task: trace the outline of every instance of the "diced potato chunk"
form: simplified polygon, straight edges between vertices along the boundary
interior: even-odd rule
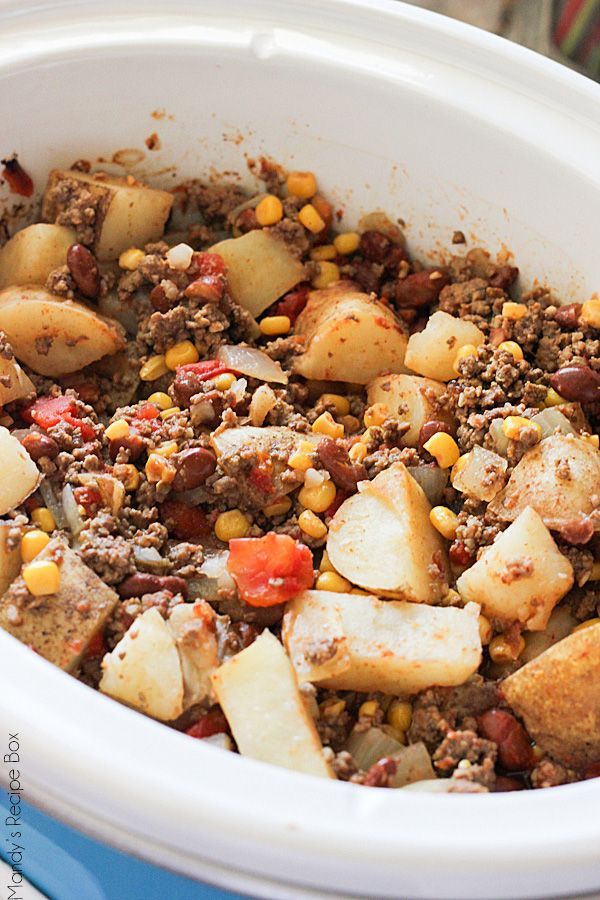
[[[295,332],[305,337],[305,351],[295,359],[295,371],[307,379],[338,381],[365,384],[383,372],[404,372],[404,359],[407,343],[407,335],[403,325],[390,309],[367,294],[358,291],[352,283],[341,281],[323,290],[311,292],[307,305],[295,323]]]
[[[16,357],[40,374],[55,377],[75,372],[104,356],[113,354],[124,348],[125,342],[122,328],[118,323],[100,316],[87,306],[74,301],[65,301],[42,288],[26,287],[8,288],[0,293],[0,330],[4,331],[12,347]]]
[[[577,623],[571,611],[568,600],[563,604],[557,606],[552,612],[544,630],[537,632],[528,632],[525,636],[525,647],[519,658],[520,663],[527,663],[544,652],[556,643],[569,635]]]
[[[60,538],[54,538],[35,559],[54,559],[60,567],[60,587],[57,593],[36,599],[35,604],[21,606],[19,599],[25,587],[22,577],[18,577],[9,588],[0,601],[0,626],[9,632],[47,660],[69,672],[76,670],[90,642],[103,627],[118,602],[118,595],[81,561],[77,554],[70,550]],[[19,614],[17,619],[10,613],[11,607],[16,608]]]
[[[479,606],[470,603],[463,609],[452,607],[435,607],[398,601],[381,601],[376,598],[313,590],[306,591],[288,604],[283,623],[283,637],[294,666],[304,680],[315,681],[326,688],[366,692],[373,691],[395,694],[412,694],[432,686],[453,686],[462,684],[477,670],[481,659],[481,645],[478,626]],[[348,656],[347,663],[336,672],[322,679],[322,667],[316,663],[320,642],[322,654],[326,655],[328,636],[337,639],[340,619],[342,628],[341,644]]]
[[[332,564],[337,571],[356,585],[376,593],[422,603],[436,603],[447,589],[446,579],[447,565],[445,550],[441,536],[430,523],[429,514],[431,507],[422,489],[402,463],[395,463],[364,485],[362,490],[345,501],[336,513],[330,525],[327,546],[327,551]]]
[[[0,594],[4,594],[13,580],[18,576],[21,566],[21,559],[19,545],[18,541],[15,547],[9,546],[9,534],[11,530],[18,531],[11,523],[0,523]]]
[[[0,469],[0,515],[4,515],[10,510],[18,506],[38,487],[41,478],[38,468],[20,442],[4,427],[0,426],[0,458],[2,462]]]
[[[327,778],[332,774],[323,756],[321,743],[313,721],[308,715],[296,681],[294,671],[281,644],[270,632],[266,631],[248,647],[224,663],[212,675],[213,687],[229,723],[241,754],[295,771]]]
[[[210,676],[218,665],[216,626],[216,616],[210,605],[203,599],[193,604],[189,603],[179,604],[173,608],[167,621],[167,625],[175,640],[179,655],[184,685],[183,706],[184,710],[208,698],[212,692]]]
[[[503,487],[506,479],[507,461],[502,456],[476,445],[461,462],[452,478],[452,484],[455,489],[468,496],[488,502],[492,500]]]
[[[417,448],[420,430],[425,422],[433,420],[443,421],[450,426],[454,425],[453,418],[440,401],[440,397],[446,389],[444,384],[430,379],[412,375],[398,374],[392,374],[377,377],[368,387],[368,404],[383,403],[388,407],[390,414],[410,423],[410,430],[402,437],[405,445]]]
[[[265,231],[253,230],[240,237],[224,240],[210,248],[210,252],[219,254],[226,262],[229,291],[234,299],[256,317],[275,301],[305,278],[304,266],[290,251],[282,240]]]
[[[600,760],[600,624],[596,624],[572,633],[508,677],[502,684],[502,691],[509,704],[523,718],[528,731],[538,744],[555,758],[570,766],[582,767]]]
[[[490,504],[489,511],[504,521],[513,521],[527,505],[537,511],[548,528],[557,529],[578,521],[593,510],[593,495],[600,495],[600,453],[591,443],[573,435],[555,434],[545,439],[526,452],[513,471],[505,488]]]
[[[509,527],[497,537],[494,543],[485,549],[478,561],[461,575],[457,582],[457,588],[463,598],[480,603],[486,616],[496,618],[506,622],[519,622],[530,631],[539,631],[545,628],[553,608],[573,585],[573,569],[568,559],[560,553],[549,531],[533,508],[527,507]]]
[[[146,714],[162,721],[175,720],[183,711],[184,684],[180,661],[174,637],[157,608],[150,608],[136,618],[127,632],[111,653],[106,655],[102,662],[103,675],[99,687],[102,692]]]
[[[411,335],[408,344],[405,361],[406,366],[421,375],[444,382],[455,378],[454,364],[459,348],[469,344],[479,347],[486,339],[480,329],[471,322],[454,317],[443,311],[436,311],[429,319],[425,328],[422,332]]]
[[[87,198],[86,207],[95,209],[95,217],[93,221],[94,238],[91,246],[99,260],[112,260],[118,258],[121,252],[133,246],[141,247],[162,237],[173,201],[172,194],[137,182],[129,183],[127,179],[114,177],[101,173],[91,175],[71,170],[51,170],[42,205],[42,217],[47,222],[71,223],[70,213],[72,208],[81,205],[82,198]]]
[[[26,284],[44,284],[49,274],[66,263],[67,250],[76,241],[75,232],[71,229],[60,225],[37,223],[18,231],[0,250],[0,288]]]
[[[34,385],[30,379],[19,365],[14,358],[10,359],[0,356],[0,407],[17,399],[22,398],[35,391]]]

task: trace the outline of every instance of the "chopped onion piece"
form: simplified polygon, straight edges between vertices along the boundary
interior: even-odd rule
[[[83,520],[79,511],[79,506],[74,496],[73,490],[70,484],[65,484],[62,491],[62,507],[66,521],[68,527],[75,538],[79,535],[83,526]]]
[[[467,455],[452,479],[452,484],[455,489],[466,495],[489,503],[504,486],[506,478],[506,472],[508,464],[505,458],[495,453],[476,445]]]
[[[234,395],[236,399],[236,404],[241,402],[244,398],[245,393],[248,385],[246,378],[238,378],[232,385],[230,390]]]
[[[219,599],[219,591],[235,591],[235,583],[227,568],[227,563],[229,555],[229,551],[215,551],[206,556],[199,570],[200,577],[188,580],[188,590],[190,598],[200,597],[213,602]]]
[[[438,793],[448,793],[452,784],[452,780],[448,778],[438,778],[419,781],[406,785],[401,789],[421,792]]]
[[[436,466],[420,465],[421,466],[407,467],[409,473],[422,488],[432,506],[438,505],[442,499],[444,490],[448,482],[448,476],[447,471]]]
[[[390,778],[389,785],[394,788],[401,788],[412,783],[436,778],[430,755],[424,743],[419,742],[403,748],[399,753],[392,756],[397,764],[396,774]]]
[[[401,229],[390,220],[386,214],[380,211],[375,211],[361,217],[358,224],[358,230],[361,234],[367,231],[377,231],[385,235],[394,243],[400,246],[405,246],[405,237]]]
[[[305,472],[304,479],[304,487],[311,488],[320,487],[324,482],[330,478],[329,473],[325,471],[319,471],[311,467]]]
[[[267,195],[265,191],[245,200],[232,209],[228,214],[227,218],[230,223],[234,224],[240,213],[247,209],[254,209]]]
[[[39,486],[39,490],[46,506],[52,514],[58,528],[63,528],[67,527],[67,519],[63,507],[62,502],[58,500],[52,485],[44,477]]]
[[[162,572],[169,568],[169,561],[161,556],[156,548],[150,547],[143,547],[135,546],[133,551],[134,559],[137,565],[151,572]]]
[[[532,421],[540,426],[542,430],[541,439],[547,438],[558,431],[563,434],[575,434],[576,431],[564,414],[555,408],[550,407],[533,416]]]
[[[268,414],[276,404],[277,400],[275,393],[268,385],[264,384],[258,387],[254,392],[250,403],[249,414],[252,425],[256,427],[262,426]]]
[[[209,400],[200,400],[192,405],[191,410],[191,420],[193,425],[199,425],[212,423],[215,417],[215,412],[213,406]]]
[[[226,366],[235,372],[267,382],[272,382],[287,385],[288,377],[279,364],[262,351],[258,349],[234,345],[224,345],[218,351],[217,358]]]
[[[187,270],[191,263],[193,255],[193,248],[185,243],[180,243],[168,250],[166,257],[168,264],[173,268],[179,270]]]
[[[497,452],[503,456],[507,455],[509,441],[503,430],[503,419],[497,418],[492,421],[489,431],[496,448]]]
[[[367,770],[375,763],[384,757],[394,756],[403,750],[403,745],[380,729],[374,726],[363,732],[352,732],[346,743],[345,749],[351,754],[358,767],[363,770]]]

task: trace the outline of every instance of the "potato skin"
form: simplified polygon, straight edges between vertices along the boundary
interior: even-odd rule
[[[555,758],[572,767],[581,768],[600,760],[600,622],[577,631],[560,641],[505,679],[501,687],[502,693],[515,712],[523,718],[528,731],[540,746]]]

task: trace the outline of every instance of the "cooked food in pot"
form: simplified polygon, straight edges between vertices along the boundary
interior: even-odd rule
[[[15,232],[0,250],[0,577],[0,626],[28,647],[98,691],[196,740],[296,771],[373,787],[475,793],[555,786],[600,775],[600,299],[562,305],[548,287],[520,293],[517,269],[506,254],[496,260],[455,232],[458,254],[427,263],[414,257],[399,226],[379,211],[348,232],[311,172],[288,172],[262,159],[262,191],[247,196],[238,185],[191,182],[171,192],[91,171],[84,165],[50,172],[38,222]]]

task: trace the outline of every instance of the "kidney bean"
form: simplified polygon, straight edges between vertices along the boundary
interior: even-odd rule
[[[464,542],[462,541],[455,541],[451,546],[449,550],[449,556],[450,560],[455,566],[464,567],[471,565],[474,561],[474,556],[468,551]]]
[[[367,293],[378,293],[380,284],[380,276],[374,271],[370,262],[366,261],[356,262],[353,280]]]
[[[117,458],[120,449],[123,448],[128,451],[128,457],[130,461],[136,461],[142,455],[144,448],[144,442],[139,434],[131,433],[125,437],[116,439],[109,440],[109,454],[112,460]]]
[[[152,306],[155,310],[164,314],[171,309],[172,304],[167,297],[163,287],[159,284],[153,288],[149,295],[149,299]]]
[[[17,157],[1,160],[3,167],[1,174],[8,184],[10,191],[21,196],[29,197],[33,194],[34,188],[33,182],[31,178],[19,163]]]
[[[426,327],[428,319],[425,315],[425,317],[421,316],[411,323],[409,329],[409,335],[422,332]]]
[[[199,299],[209,303],[219,303],[223,296],[224,290],[224,281],[222,277],[213,275],[203,275],[198,278],[189,284],[184,293],[188,298]]]
[[[348,494],[356,492],[358,482],[369,478],[363,463],[353,463],[349,456],[348,451],[330,438],[324,438],[318,443],[317,454],[321,462],[328,472],[336,485]]]
[[[503,710],[497,709],[491,709],[481,715],[478,720],[479,731],[487,739],[495,742],[498,746],[498,759],[502,767],[508,771],[521,771],[533,768],[535,762],[530,740],[524,728],[513,715]]]
[[[216,707],[201,715],[197,722],[184,732],[191,737],[202,739],[216,734],[229,732],[229,726],[226,718],[220,707]]]
[[[589,765],[584,771],[583,776],[586,779],[600,777],[600,761],[598,761]]]
[[[566,400],[583,403],[590,403],[600,401],[600,374],[587,366],[580,366],[570,365],[560,369],[550,377],[551,386]]]
[[[260,635],[261,631],[256,625],[244,621],[231,624],[231,630],[235,632],[240,642],[240,649],[244,649],[251,645],[254,641]]]
[[[440,268],[430,268],[407,276],[407,277],[396,282],[395,295],[396,303],[400,306],[407,306],[417,308],[430,305],[436,302],[443,287],[450,283],[449,274]]]
[[[155,593],[159,591],[167,591],[173,594],[180,593],[187,598],[187,584],[186,580],[178,576],[160,576],[148,573],[142,573],[138,572],[125,579],[118,587],[118,592],[121,598],[126,599],[134,597],[140,597],[146,594]]]
[[[364,232],[361,236],[358,251],[364,258],[370,262],[383,263],[388,255],[393,246],[391,240],[384,234],[375,230]]]
[[[241,211],[235,221],[235,225],[242,234],[248,233],[249,231],[258,229],[260,227],[256,216],[255,209],[248,208]]]
[[[563,328],[570,330],[573,330],[577,328],[582,308],[582,303],[571,303],[558,308],[555,317],[556,323]]]
[[[583,516],[582,518],[567,523],[560,528],[561,537],[568,543],[574,545],[582,545],[588,543],[594,535],[594,526],[590,516]]]
[[[177,468],[176,474],[172,484],[173,489],[177,492],[192,490],[204,484],[209,476],[216,470],[216,460],[214,455],[210,450],[203,448],[191,448],[178,455],[176,464]]]
[[[94,256],[88,248],[81,244],[76,243],[70,246],[67,252],[67,264],[69,271],[72,276],[79,291],[86,297],[90,299],[95,299],[98,295],[100,288],[100,275],[97,263]]]
[[[389,782],[389,778],[395,775],[397,770],[397,764],[395,760],[389,757],[384,757],[372,765],[366,773],[363,783],[365,786],[378,787],[388,787]]]
[[[207,535],[210,531],[207,517],[204,511],[197,507],[193,507],[176,500],[167,500],[160,506],[160,516],[163,523],[172,534],[180,540],[196,540]]]
[[[418,445],[419,451],[423,451],[424,444],[435,434],[439,432],[443,432],[449,434],[451,433],[449,426],[444,422],[440,420],[429,420],[423,424],[420,430],[418,440]]]
[[[504,290],[511,286],[517,279],[519,272],[519,268],[506,265],[504,265],[497,268],[490,278],[489,281],[490,286]]]
[[[50,436],[41,434],[37,432],[31,432],[22,438],[21,443],[32,459],[37,462],[40,458],[45,457],[52,459],[58,455],[59,449],[58,443]]]
[[[497,775],[494,791],[497,792],[509,792],[523,790],[524,786],[523,782],[518,778],[509,776]]]
[[[500,344],[508,339],[508,334],[507,330],[501,327],[495,327],[490,329],[490,342],[493,347],[497,347]]]
[[[394,244],[386,257],[384,263],[386,270],[396,277],[400,264],[404,261],[408,260],[408,257],[405,248]]]
[[[301,284],[289,292],[279,301],[274,306],[271,314],[277,316],[282,315],[289,316],[292,326],[296,320],[307,304],[310,289],[309,285]]]

